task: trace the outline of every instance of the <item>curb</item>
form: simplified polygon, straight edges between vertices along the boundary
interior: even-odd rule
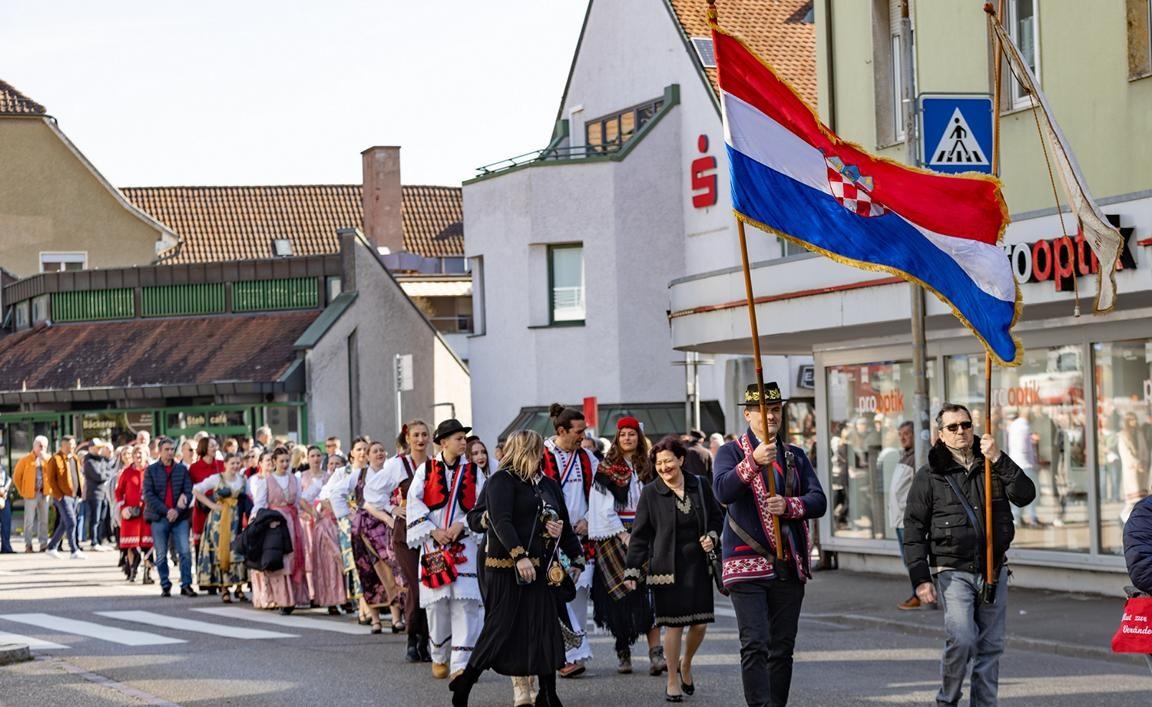
[[[33,659],[29,647],[22,644],[0,644],[0,666],[4,666],[12,664],[30,661]]]
[[[1144,665],[1143,656],[1132,654],[1117,654],[1106,648],[1069,644],[1041,639],[1008,636],[1006,642],[1009,647],[1035,652],[1108,661],[1131,662]],[[928,634],[944,638],[946,634],[942,626],[925,625],[920,623],[854,614],[837,614],[825,613],[815,614],[803,613],[804,617],[860,627],[881,627],[891,629],[905,634],[922,636]]]

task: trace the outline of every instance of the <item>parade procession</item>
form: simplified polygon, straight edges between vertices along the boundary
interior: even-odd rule
[[[1152,705],[1152,38],[1150,0],[583,0],[398,3],[63,3],[12,2],[0,12],[0,706],[105,705],[749,705]]]

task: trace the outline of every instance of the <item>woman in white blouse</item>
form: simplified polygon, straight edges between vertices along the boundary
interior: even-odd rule
[[[382,627],[379,618],[379,607],[388,606],[392,615],[392,631],[396,633],[404,629],[401,614],[403,595],[403,579],[393,546],[392,531],[396,521],[391,495],[393,491],[405,478],[393,467],[385,466],[387,452],[383,442],[372,442],[368,448],[368,466],[352,486],[351,478],[349,483],[358,507],[352,521],[352,548],[363,592],[362,597],[372,619],[372,633],[382,633]]]
[[[285,518],[291,538],[293,551],[284,557],[285,566],[283,570],[272,572],[251,571],[253,594],[253,607],[258,608],[278,608],[282,614],[290,614],[297,606],[308,607],[310,602],[305,574],[304,556],[307,550],[301,541],[302,533],[299,519],[301,498],[299,481],[289,471],[290,454],[283,448],[277,448],[271,453],[272,472],[251,478],[251,485],[253,500],[253,518],[263,509],[277,511]]]
[[[232,540],[242,531],[241,502],[246,493],[246,483],[241,470],[242,460],[237,454],[228,454],[224,461],[224,471],[210,476],[193,486],[193,496],[210,510],[203,532],[197,570],[198,574],[197,584],[202,588],[210,587],[219,588],[222,602],[231,604],[230,588],[235,587],[235,598],[241,601],[245,599],[243,586],[248,580],[248,574],[243,555],[232,551]]]

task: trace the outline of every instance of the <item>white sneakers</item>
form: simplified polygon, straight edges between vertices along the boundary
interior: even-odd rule
[[[104,552],[112,550],[108,546],[101,544],[93,546],[89,549],[95,552]]]
[[[75,550],[70,554],[70,559],[77,560],[86,559],[86,555],[80,550]]]
[[[46,555],[55,559],[60,559],[60,553],[55,549],[50,549],[45,552]]]

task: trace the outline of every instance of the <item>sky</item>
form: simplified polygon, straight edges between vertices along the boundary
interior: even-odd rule
[[[587,4],[586,0],[326,0],[319,2],[252,0],[143,1],[3,0],[0,4],[0,78],[43,105],[82,152],[115,186],[270,184],[345,184],[361,182],[361,150],[374,145],[400,145],[404,184],[459,184],[480,166],[544,147],[548,143]]]

